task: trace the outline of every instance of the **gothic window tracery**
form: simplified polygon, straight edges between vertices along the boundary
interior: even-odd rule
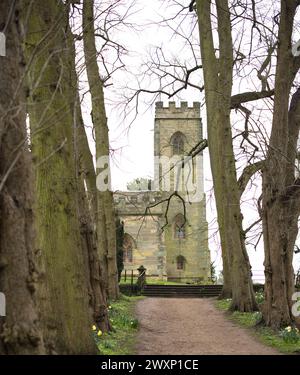
[[[179,132],[174,133],[171,138],[172,154],[175,155],[180,155],[184,153],[184,150],[185,138],[184,134],[178,131]]]

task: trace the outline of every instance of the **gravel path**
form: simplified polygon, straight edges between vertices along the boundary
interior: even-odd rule
[[[225,317],[223,312],[217,310],[214,306],[214,300],[209,299],[155,298],[147,298],[138,302],[136,308],[136,315],[140,322],[140,330],[138,334],[137,345],[136,350],[137,354],[171,355],[172,354],[181,355],[196,354],[194,355],[210,354],[279,354],[276,350],[266,346],[259,342],[245,329],[239,327]]]

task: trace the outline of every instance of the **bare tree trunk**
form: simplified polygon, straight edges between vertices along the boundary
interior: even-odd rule
[[[73,36],[69,27],[67,31],[69,43],[70,66],[72,74],[72,86],[70,85],[71,95],[73,98],[70,104],[74,114],[74,133],[75,155],[77,167],[77,179],[79,195],[79,210],[80,224],[83,254],[87,264],[87,272],[90,281],[89,285],[94,321],[103,332],[109,331],[110,327],[107,310],[107,301],[106,284],[103,278],[103,268],[100,263],[97,242],[96,219],[97,216],[96,207],[97,198],[96,193],[96,179],[92,156],[89,148],[88,141],[84,126],[78,92],[77,76],[75,64],[75,46]],[[86,192],[84,182],[88,188]]]
[[[298,134],[299,134],[300,94],[299,88],[294,94],[289,109],[289,97],[292,83],[299,68],[299,61],[292,56],[291,49],[291,42],[294,18],[298,2],[293,0],[281,1],[281,7],[277,64],[275,83],[274,110],[272,128],[267,157],[263,170],[263,200],[262,211],[265,257],[265,303],[263,311],[263,316],[265,323],[275,329],[291,324],[293,318],[291,313],[292,299],[291,299],[294,289],[294,274],[292,264],[294,246],[298,231],[297,224],[300,204],[298,183],[295,179],[294,173]]]
[[[232,298],[232,291],[231,274],[231,270],[229,262],[229,255],[227,251],[226,250],[226,246],[224,242],[225,235],[223,233],[222,237],[220,234],[220,236],[222,240],[223,237],[223,241],[221,240],[222,255],[222,262],[223,268],[222,272],[223,276],[223,284],[222,291],[219,297],[219,299],[223,299]],[[219,231],[221,231],[220,225],[219,227]]]
[[[97,203],[98,199],[96,185],[96,176],[93,162],[93,158],[90,150],[81,112],[79,100],[76,107],[77,115],[77,130],[78,144],[79,160],[80,172],[82,175],[86,184],[87,190],[87,195],[89,210],[91,216],[91,220],[95,228],[93,227],[96,238],[97,250],[99,259],[101,283],[104,295],[106,300],[108,287],[107,264],[107,248],[106,229],[104,209],[100,203],[102,203],[101,199],[98,205],[102,208],[97,211]]]
[[[220,57],[216,59],[213,41],[210,11],[211,0],[197,0],[197,6],[201,52],[204,77],[205,92],[207,113],[208,141],[214,186],[223,255],[224,277],[225,288],[223,294],[228,296],[231,288],[232,298],[231,310],[250,311],[257,309],[252,283],[249,259],[246,251],[242,223],[242,216],[240,210],[240,197],[236,173],[235,160],[233,150],[230,118],[233,62],[230,15],[227,0],[216,0],[217,12]]]
[[[94,21],[93,0],[85,0],[83,4],[83,34],[84,48],[86,67],[92,102],[92,117],[95,130],[96,140],[96,159],[100,158],[104,156],[109,156],[109,147],[108,128],[104,102],[103,83],[100,77],[97,61],[97,52],[95,44],[94,27]],[[108,295],[110,299],[114,299],[118,298],[119,294],[118,277],[116,255],[116,240],[115,217],[112,192],[109,190],[104,191],[98,191],[97,197],[98,225],[99,231],[101,234],[103,222],[106,224],[107,256],[104,248],[100,259],[103,261],[106,255],[107,261]]]
[[[98,253],[97,250],[97,243],[94,229],[90,214],[90,211],[87,204],[87,198],[82,179],[80,182],[79,202],[80,224],[80,230],[82,242],[83,255],[86,259],[87,267],[87,273],[89,276],[90,283],[89,287],[90,291],[91,304],[93,311],[93,319],[102,332],[108,332],[110,329],[107,310],[107,302],[106,293],[101,282],[101,271]]]
[[[24,73],[24,60],[21,47],[22,42],[20,13],[22,9],[22,1],[2,0],[0,4],[0,25],[5,25],[6,45],[6,57],[0,57],[0,80],[1,84],[0,107],[0,292],[5,294],[6,300],[6,317],[0,317],[0,354],[44,354],[45,352],[39,318],[37,302],[35,293],[39,273],[35,263],[34,246],[33,188],[32,160],[28,148],[26,128],[26,115],[24,103],[25,99],[22,81],[22,77]]]
[[[42,309],[42,316],[45,329],[45,341],[48,353],[71,354],[92,354],[98,352],[91,334],[92,316],[88,291],[89,276],[84,266],[85,260],[82,252],[78,208],[78,191],[73,134],[74,114],[70,104],[74,99],[70,89],[72,82],[72,72],[70,64],[67,35],[68,21],[68,7],[61,2],[54,0],[47,1],[47,6],[39,0],[32,2],[28,24],[26,44],[27,59],[29,65],[28,80],[30,92],[28,107],[32,140],[32,150],[35,160],[37,196],[37,225],[38,233],[37,244],[40,255],[40,263],[44,271],[43,286],[38,293],[43,298]]]

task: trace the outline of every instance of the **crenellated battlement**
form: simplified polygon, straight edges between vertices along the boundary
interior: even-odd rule
[[[167,103],[167,106],[164,106],[164,102],[160,101],[155,103],[156,109],[156,110],[161,111],[177,110],[179,112],[188,110],[189,111],[197,110],[200,111],[200,102],[193,102],[193,106],[189,106],[187,101],[181,101],[179,104],[179,106],[175,105],[178,104],[174,101],[171,101]]]
[[[171,100],[165,107],[163,102],[156,102],[155,119],[169,118],[180,119],[180,118],[191,119],[198,119],[200,116],[200,102],[193,102],[192,106],[188,106],[188,102],[182,100],[179,104]]]

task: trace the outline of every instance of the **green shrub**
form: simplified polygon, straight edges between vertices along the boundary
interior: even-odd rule
[[[134,348],[135,338],[138,327],[138,321],[134,316],[134,307],[137,301],[143,298],[139,297],[127,297],[122,295],[117,301],[112,301],[108,308],[109,319],[113,330],[107,333],[103,333],[95,326],[92,327],[94,339],[102,355],[126,355],[134,353]]]
[[[300,340],[300,336],[298,328],[294,327],[288,326],[280,332],[280,335],[286,343],[298,343]]]

